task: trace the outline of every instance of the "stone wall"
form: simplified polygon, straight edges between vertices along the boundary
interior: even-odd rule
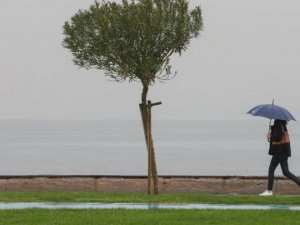
[[[139,176],[0,176],[0,192],[17,192],[40,191],[50,191],[63,192],[67,191],[72,192],[120,192],[143,193],[147,193],[147,177]],[[159,193],[199,193],[222,194],[247,194],[256,195],[266,189],[267,181],[267,177],[253,177],[231,176],[161,176],[159,179]],[[275,179],[273,191],[277,194],[300,195],[300,188],[293,182],[283,177],[279,177]]]

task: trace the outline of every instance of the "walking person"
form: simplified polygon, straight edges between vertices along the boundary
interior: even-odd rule
[[[260,194],[260,195],[264,196],[268,196],[273,195],[272,188],[273,190],[274,177],[274,173],[276,168],[280,164],[284,176],[285,176],[292,180],[300,187],[300,179],[293,174],[289,171],[288,161],[288,157],[291,157],[291,150],[287,127],[287,121],[283,120],[276,119],[271,127],[271,131],[268,135],[268,141],[270,142],[269,155],[273,155],[269,166],[268,177],[268,183],[267,190]]]

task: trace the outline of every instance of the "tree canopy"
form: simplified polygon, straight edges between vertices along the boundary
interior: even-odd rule
[[[106,75],[117,81],[130,80],[128,81],[140,80],[145,88],[152,84],[157,80],[165,80],[169,78],[171,73],[170,56],[175,53],[181,53],[186,50],[192,38],[198,37],[203,25],[202,22],[201,11],[199,6],[189,11],[189,3],[185,0],[124,0],[120,3],[112,2],[103,1],[99,2],[97,1],[86,10],[79,10],[69,21],[65,22],[63,29],[65,37],[62,45],[73,53],[73,60],[76,65],[89,69],[94,68],[104,70]]]

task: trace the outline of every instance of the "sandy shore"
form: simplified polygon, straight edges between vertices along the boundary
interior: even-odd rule
[[[105,192],[126,192],[147,193],[147,177],[143,176],[60,176],[53,175],[49,176],[0,176],[0,192],[15,192],[38,191],[55,191],[59,192],[70,191]],[[266,187],[267,181],[267,177],[262,177],[226,176],[159,176],[159,193],[199,193],[222,194],[257,194],[263,191]],[[283,177],[277,177],[274,183],[274,192],[277,194],[300,195],[300,188],[291,181]]]

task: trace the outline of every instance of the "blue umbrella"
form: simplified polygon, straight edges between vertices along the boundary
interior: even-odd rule
[[[263,104],[255,107],[248,111],[247,114],[250,114],[254,116],[258,116],[267,118],[272,119],[278,119],[286,121],[295,120],[296,122],[296,120],[292,114],[286,109],[280,106],[272,104]]]

